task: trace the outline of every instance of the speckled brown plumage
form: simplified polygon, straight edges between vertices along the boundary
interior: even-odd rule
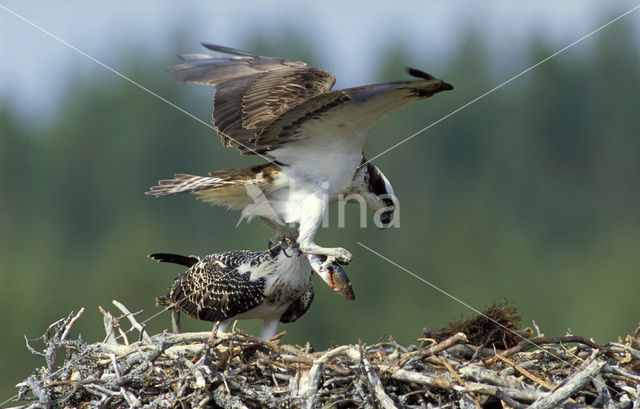
[[[314,298],[314,291],[312,287],[300,298],[299,298],[293,303],[290,306],[283,314],[280,318],[280,322],[285,323],[289,323],[295,321],[303,315],[304,315],[311,305]]]
[[[263,128],[289,110],[314,97],[329,92],[335,82],[335,77],[331,72],[310,66],[303,62],[277,58],[262,57],[231,48],[209,44],[202,44],[210,50],[235,55],[242,58],[206,58],[205,54],[180,56],[188,63],[174,67],[174,78],[179,81],[204,83],[216,86],[213,121],[220,134],[223,143],[227,146],[233,146],[245,153],[253,153],[270,149],[257,141],[258,136]],[[254,151],[248,150],[249,145]]]
[[[239,313],[250,310],[260,304],[263,300],[264,278],[253,281],[249,280],[250,273],[236,273],[233,268],[225,268],[209,255],[195,264],[184,274],[178,277],[166,297],[158,297],[156,301],[158,305],[180,310],[193,318],[209,321],[218,321],[233,317]]]

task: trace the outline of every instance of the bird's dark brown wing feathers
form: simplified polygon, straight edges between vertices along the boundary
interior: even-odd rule
[[[406,81],[375,84],[329,92],[315,97],[288,111],[265,127],[258,136],[257,145],[265,147],[269,157],[281,163],[296,166],[303,166],[313,169],[321,169],[327,165],[326,153],[340,153],[353,156],[361,155],[369,129],[382,118],[406,105],[418,100],[429,97],[439,92],[452,89],[452,86],[421,71],[421,81]]]
[[[254,55],[238,50],[210,44],[202,44],[210,50],[235,55],[234,57],[211,57],[199,54],[182,55],[187,62],[172,69],[174,79],[179,81],[203,83],[216,86],[214,101],[213,121],[220,134],[223,144],[238,148],[244,153],[256,153],[251,150],[260,152],[266,149],[255,141],[262,129],[284,113],[312,98],[330,91],[335,82],[333,73],[310,66],[303,62]]]
[[[429,97],[438,92],[453,89],[451,85],[417,69],[408,69],[408,73],[420,80],[375,84],[330,92],[335,80],[334,74],[297,61],[253,55],[242,51],[209,44],[202,44],[210,50],[235,55],[231,57],[214,57],[198,54],[181,56],[188,62],[174,68],[175,80],[215,85],[213,120],[225,145],[237,147],[242,153],[267,153],[272,158],[286,164],[295,163],[302,156],[306,156],[330,145],[352,154],[361,153],[368,129],[386,115],[414,101]]]
[[[452,89],[451,85],[428,74],[414,69],[407,69],[413,75],[420,73],[421,81],[403,81],[374,84],[345,89],[329,92],[311,99],[297,109],[289,110],[266,126],[260,134],[257,142],[261,145],[269,145],[280,144],[296,140],[304,136],[294,134],[299,131],[297,126],[291,124],[300,125],[310,120],[316,120],[329,115],[333,117],[334,121],[348,127],[352,126],[361,127],[367,129],[388,114],[412,102],[429,97],[438,92]],[[351,112],[341,116],[341,111],[351,110]],[[381,98],[379,104],[374,100]],[[345,105],[350,102],[354,103],[350,106]]]
[[[250,272],[239,272],[235,269],[239,263],[237,254],[222,254],[208,256],[192,266],[188,271],[176,278],[166,297],[160,297],[166,300],[163,305],[185,312],[190,317],[208,321],[216,321],[228,319],[257,307],[264,299],[265,279],[249,280]],[[227,264],[233,260],[233,265]]]
[[[295,300],[283,314],[280,318],[280,322],[285,323],[290,323],[295,321],[303,315],[305,314],[308,309],[309,309],[314,298],[314,290],[312,286],[311,288],[304,293],[299,299]]]

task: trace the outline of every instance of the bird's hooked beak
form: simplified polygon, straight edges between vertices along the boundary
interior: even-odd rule
[[[379,228],[382,229],[380,230],[388,228],[391,222],[393,215],[393,211],[386,211],[380,214],[380,221],[382,225],[383,226]]]
[[[286,250],[288,249],[284,246],[283,245],[282,250],[283,254],[288,258],[289,258],[293,257],[289,255]]]

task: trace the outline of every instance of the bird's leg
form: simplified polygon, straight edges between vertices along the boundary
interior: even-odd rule
[[[176,310],[172,310],[172,327],[174,334],[177,334],[181,332],[180,327],[180,312]]]
[[[219,321],[218,330],[219,333],[226,333],[232,323],[233,323],[234,319],[235,318],[231,318],[223,321]]]
[[[300,221],[298,240],[301,252],[312,254],[323,255],[334,258],[343,263],[349,263],[352,259],[352,254],[345,249],[340,247],[332,248],[321,247],[315,243],[314,239],[317,232],[320,227],[328,204],[326,199],[310,196],[304,200],[302,208],[305,212],[301,214]]]
[[[261,339],[266,340],[270,339],[271,338],[276,335],[278,326],[279,324],[279,317],[274,319],[268,320],[264,320],[263,322],[261,334]]]
[[[319,255],[324,255],[329,258],[328,264],[330,264],[334,261],[330,259],[333,258],[340,264],[349,264],[353,258],[353,255],[349,251],[345,249],[340,247],[330,248],[320,246],[312,242],[304,244],[301,240],[300,245],[300,250],[304,253]]]
[[[296,231],[289,228],[285,225],[280,224],[269,218],[261,217],[261,218],[266,225],[276,230],[276,235],[270,239],[268,243],[268,247],[271,248],[278,244],[281,241],[288,239],[294,242],[297,238],[298,234]]]
[[[216,321],[214,325],[208,342],[211,346],[214,342],[219,333],[226,333],[229,327],[233,322],[234,320],[235,319],[231,318],[223,321]]]

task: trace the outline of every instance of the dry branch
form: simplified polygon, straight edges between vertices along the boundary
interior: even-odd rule
[[[557,407],[571,396],[581,389],[592,380],[598,374],[605,362],[601,361],[595,360],[596,354],[595,352],[586,366],[581,370],[574,374],[568,379],[566,380],[565,384],[546,396],[539,399],[530,406],[530,409],[551,409]]]

